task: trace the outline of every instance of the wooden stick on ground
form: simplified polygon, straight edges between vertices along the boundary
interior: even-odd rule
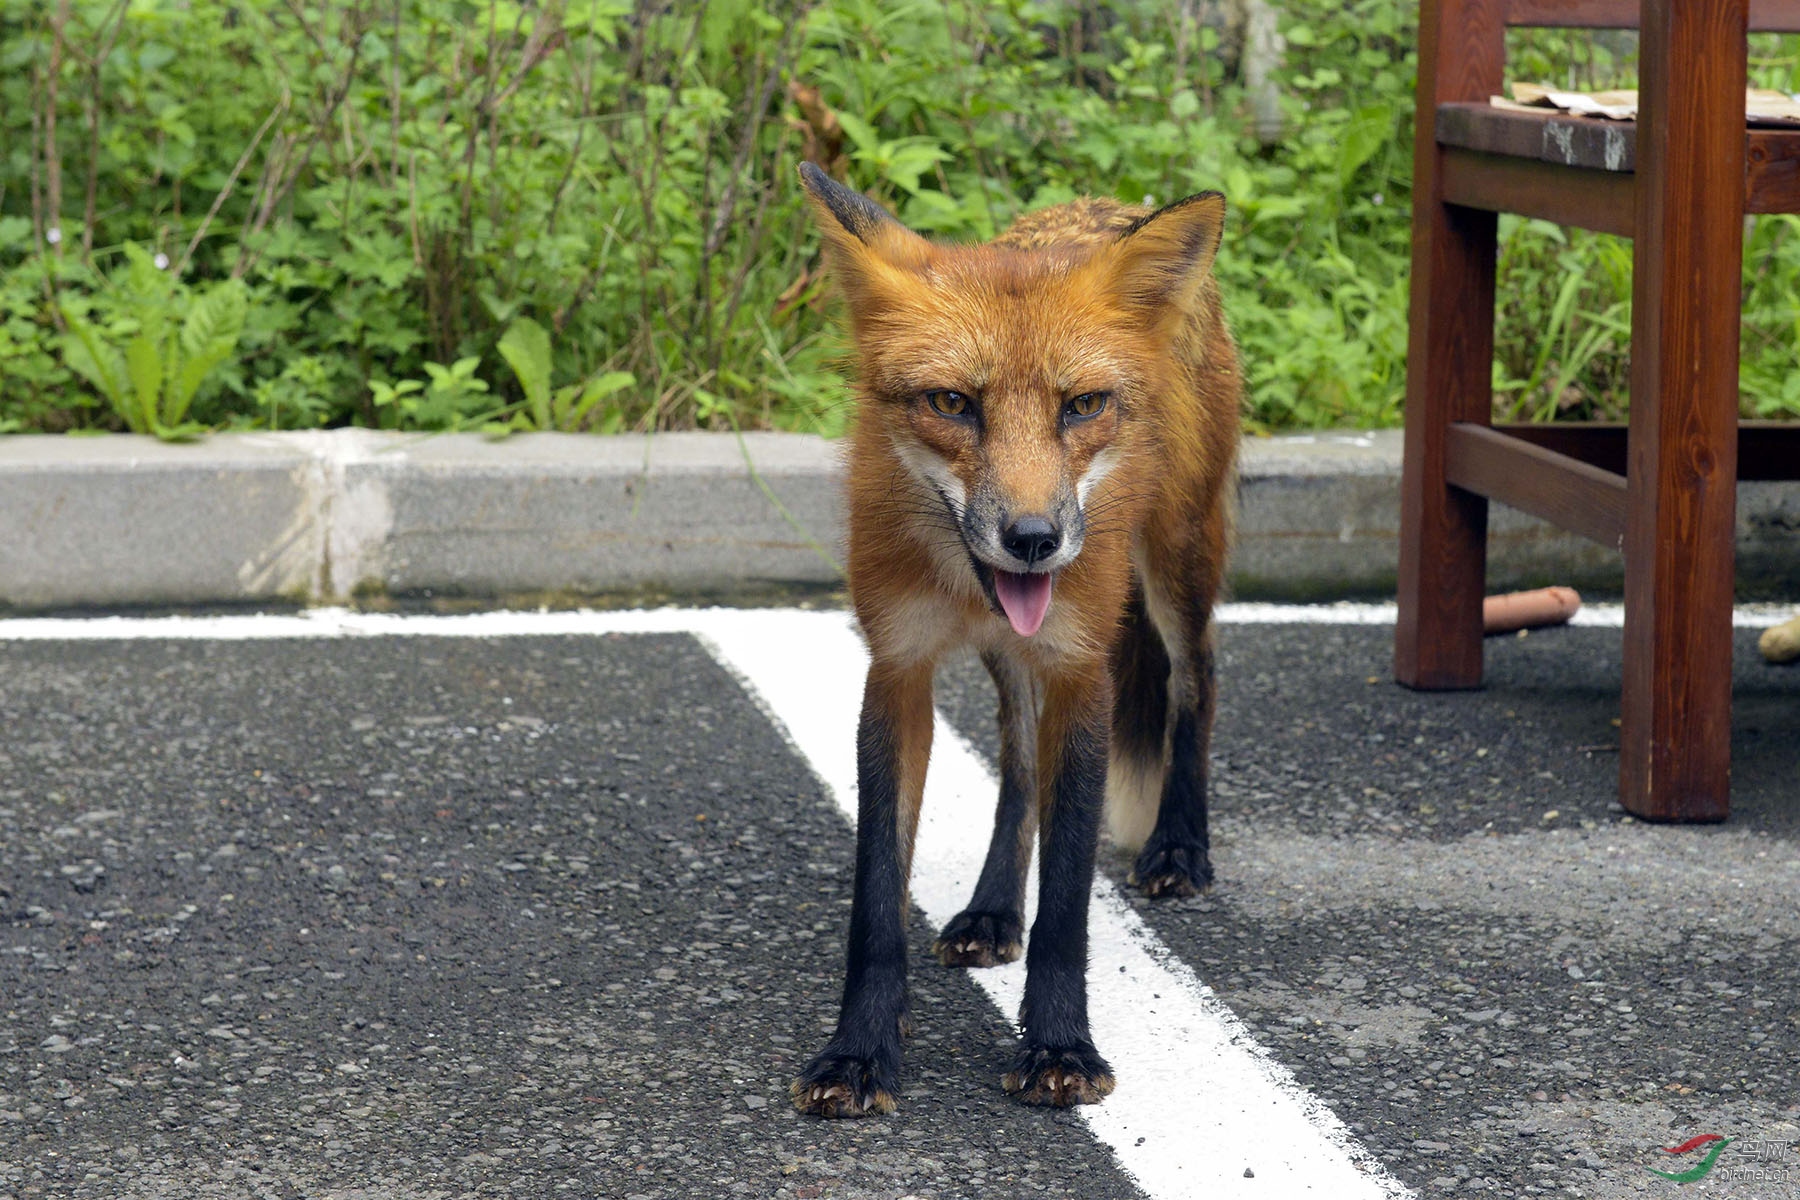
[[[1528,591],[1488,596],[1483,601],[1483,632],[1489,635],[1513,632],[1519,630],[1567,623],[1581,607],[1580,595],[1573,589],[1566,587],[1551,587]]]

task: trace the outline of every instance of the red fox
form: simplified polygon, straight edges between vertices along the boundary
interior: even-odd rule
[[[933,676],[941,657],[962,645],[977,648],[998,687],[1002,778],[995,831],[970,905],[943,928],[933,951],[944,965],[989,966],[1021,955],[1025,877],[1037,842],[1041,880],[1020,1020],[1022,1044],[1001,1085],[1028,1104],[1098,1103],[1115,1086],[1111,1069],[1091,1040],[1086,1001],[1087,912],[1104,800],[1114,842],[1140,850],[1131,878],[1150,895],[1191,894],[1210,885],[1206,768],[1215,697],[1211,618],[1227,552],[1241,393],[1239,364],[1210,269],[1222,237],[1224,198],[1209,191],[1155,210],[1091,198],[1029,214],[987,245],[935,244],[907,229],[877,204],[806,163],[800,173],[821,230],[828,267],[846,298],[854,344],[857,416],[849,453],[849,587],[871,657],[858,733],[858,826],[846,980],[836,1033],[791,1087],[799,1110],[835,1118],[893,1111],[907,1008],[905,926],[911,856],[933,729]]]

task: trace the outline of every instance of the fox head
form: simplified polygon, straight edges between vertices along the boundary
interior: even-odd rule
[[[1033,635],[1043,622],[1056,578],[1096,535],[1128,539],[1132,517],[1154,490],[1143,455],[1166,439],[1171,392],[1191,389],[1175,347],[1187,330],[1221,240],[1225,204],[1219,193],[1203,193],[1135,218],[1112,206],[1110,221],[1048,232],[1057,235],[982,245],[936,244],[910,231],[867,197],[837,184],[809,162],[800,171],[823,236],[828,265],[847,300],[857,362],[859,440],[871,432],[897,466],[960,537],[961,569],[1021,636]],[[900,524],[918,524],[919,513],[896,506]]]

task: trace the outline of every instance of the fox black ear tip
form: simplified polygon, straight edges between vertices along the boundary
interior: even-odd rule
[[[1162,211],[1167,211],[1179,209],[1196,204],[1215,205],[1222,209],[1227,207],[1227,199],[1222,191],[1215,189],[1208,189],[1193,194],[1173,202],[1165,207]]]
[[[799,164],[798,172],[804,187],[815,193],[822,193],[831,187],[833,182],[823,169],[809,159]]]

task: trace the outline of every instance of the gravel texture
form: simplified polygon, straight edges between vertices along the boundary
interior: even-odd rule
[[[201,643],[0,643],[0,1200],[34,1197],[880,1197],[1136,1196],[1075,1118],[1013,1105],[997,1087],[1013,1034],[964,976],[928,962],[929,928],[913,922],[915,1020],[899,1116],[828,1124],[793,1114],[785,1086],[834,1019],[849,887],[850,832],[757,709],[689,638]],[[1738,648],[1735,817],[1720,828],[1644,826],[1613,806],[1618,632],[1568,629],[1490,642],[1490,687],[1474,694],[1414,695],[1387,683],[1387,629],[1228,626],[1221,634],[1221,712],[1215,755],[1217,888],[1199,900],[1139,904],[1145,919],[1420,1195],[1800,1197],[1800,904],[1795,834],[1800,797],[1800,672],[1761,666],[1747,633]],[[1710,1178],[1682,1189],[1647,1172],[1674,1161],[1654,1149],[1706,1131],[1737,1138]],[[991,753],[991,693],[978,665],[945,669],[939,701]]]
[[[725,673],[690,639],[0,645],[0,1197],[591,1197],[1068,1195],[1131,1197],[1136,1192],[1070,1116],[1022,1109],[998,1089],[1013,1035],[964,975],[924,966],[930,930],[915,921],[915,1021],[903,1120],[832,1124],[799,1118],[785,1096],[791,1073],[829,1032],[840,982],[852,835],[812,778]]]
[[[1800,1195],[1800,904],[1800,857],[1794,844],[1800,791],[1800,671],[1763,665],[1751,631],[1738,634],[1733,819],[1714,827],[1647,825],[1616,807],[1618,630],[1567,628],[1489,642],[1487,688],[1476,693],[1409,693],[1390,683],[1391,629],[1238,626],[1222,629],[1215,769],[1215,890],[1193,901],[1135,902],[1144,917],[1288,1067],[1422,1195],[1657,1196],[1676,1188],[1646,1168],[1683,1169],[1655,1150],[1710,1131],[1741,1140],[1692,1191],[1762,1200]],[[994,754],[986,674],[966,662],[947,675],[939,698],[964,732]],[[1121,883],[1129,863],[1112,853],[1107,867]],[[1774,1178],[1748,1178],[1760,1161]]]

